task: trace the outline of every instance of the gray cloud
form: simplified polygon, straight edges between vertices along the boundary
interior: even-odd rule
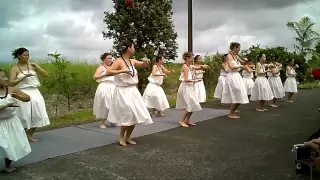
[[[0,58],[10,58],[10,53],[12,49],[21,46],[27,46],[32,52],[33,57],[39,57],[44,56],[46,52],[52,52],[56,50],[72,58],[82,57],[87,58],[91,58],[98,57],[101,52],[108,51],[112,46],[112,40],[102,40],[102,31],[106,29],[103,23],[104,11],[112,11],[113,5],[112,1],[98,0],[93,1],[77,0],[57,0],[53,1],[45,0],[41,1],[13,0],[11,1],[0,1]],[[229,41],[240,40],[244,47],[254,44],[260,43],[264,46],[270,46],[279,45],[291,48],[294,41],[293,39],[294,33],[289,31],[285,26],[286,21],[298,20],[303,15],[308,14],[312,14],[312,9],[299,0],[259,0],[261,1],[249,0],[238,1],[232,0],[220,0],[216,1],[208,0],[194,0],[194,50],[199,53],[214,52],[218,49],[223,51],[228,47]],[[187,0],[173,0],[174,22],[175,28],[178,33],[179,52],[187,51]],[[90,25],[78,22],[77,17],[78,16],[91,23]],[[61,16],[61,13],[73,13],[72,17]],[[33,18],[45,17],[43,19],[33,20]],[[308,0],[310,4],[316,0]]]

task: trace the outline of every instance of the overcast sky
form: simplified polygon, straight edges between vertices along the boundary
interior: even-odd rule
[[[113,5],[112,0],[93,0],[91,1],[82,0],[0,0],[0,61],[11,61],[11,53],[12,49],[22,46],[27,47],[31,52],[32,59],[43,59],[48,52],[59,51],[64,55],[72,59],[79,59],[91,61],[99,58],[101,53],[108,51],[112,48],[112,40],[104,40],[102,37],[102,31],[106,28],[103,23],[104,11],[112,11]],[[208,0],[194,0],[194,50],[195,54],[215,53],[216,51],[225,52],[228,48],[228,44],[232,41],[239,41],[243,48],[259,43],[263,46],[273,46],[277,45],[284,46],[291,50],[294,42],[294,33],[289,31],[284,24],[289,21],[298,21],[303,15],[308,15],[317,23],[316,28],[320,32],[320,0]],[[187,50],[187,0],[174,0],[173,8],[175,29],[178,34],[179,54]]]

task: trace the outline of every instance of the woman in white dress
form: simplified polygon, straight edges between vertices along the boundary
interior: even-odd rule
[[[0,157],[5,159],[5,171],[9,173],[17,170],[11,166],[12,161],[16,161],[20,159],[29,154],[31,150],[29,142],[23,127],[20,121],[16,115],[16,107],[21,108],[17,104],[17,100],[25,102],[30,102],[30,97],[18,89],[12,87],[8,87],[7,82],[7,77],[4,71],[0,69]]]
[[[114,71],[122,71],[126,73],[117,74],[114,78],[114,83],[116,87],[114,91],[113,101],[112,101],[108,117],[109,122],[114,123],[121,127],[120,130],[120,137],[119,141],[120,145],[124,146],[128,143],[129,144],[135,144],[137,143],[131,140],[131,135],[134,129],[136,124],[140,123],[145,125],[152,124],[153,122],[149,112],[137,87],[138,81],[138,75],[136,67],[149,67],[149,60],[145,58],[141,61],[136,60],[131,58],[133,57],[135,49],[132,41],[124,41],[121,50],[121,57],[115,60],[108,70],[108,74],[114,75]]]
[[[195,126],[196,124],[190,121],[191,116],[194,112],[202,110],[198,97],[195,90],[195,83],[200,81],[194,79],[193,71],[196,70],[206,69],[210,67],[206,65],[201,65],[197,67],[193,65],[193,54],[190,52],[185,52],[183,55],[184,63],[181,70],[181,74],[179,78],[181,82],[177,93],[176,105],[176,109],[184,109],[185,111],[182,117],[179,121],[180,125],[183,127]]]
[[[214,98],[219,99],[221,99],[223,90],[223,88],[227,74],[228,68],[227,70],[227,65],[226,58],[228,54],[224,54],[222,58],[222,62],[220,66],[220,75],[218,79],[218,82],[215,89],[214,94]],[[227,106],[227,104],[225,104],[221,103],[222,106]]]
[[[295,65],[294,59],[292,59],[289,64],[286,68],[286,74],[287,78],[284,84],[284,90],[287,94],[288,97],[287,102],[289,103],[293,103],[293,101],[291,99],[294,93],[298,93],[297,84],[296,78],[295,78],[297,73],[296,73],[295,69],[298,68],[298,65]]]
[[[46,126],[50,124],[49,118],[47,113],[44,99],[38,88],[40,87],[40,82],[38,78],[38,73],[42,76],[47,77],[48,75],[47,71],[42,68],[37,64],[29,61],[29,51],[25,48],[22,47],[15,50],[12,54],[14,59],[18,59],[18,63],[11,68],[10,76],[9,81],[11,86],[15,86],[19,88],[23,92],[29,95],[31,99],[30,102],[26,102],[18,101],[20,108],[17,109],[17,116],[21,121],[22,124],[27,131],[27,136],[30,142],[36,142],[39,140],[32,136],[37,128]]]
[[[227,55],[226,60],[228,67],[227,71],[228,73],[226,77],[225,82],[223,89],[222,95],[221,102],[225,104],[231,104],[230,112],[228,116],[229,118],[234,119],[240,118],[240,116],[239,115],[235,113],[240,104],[245,104],[249,103],[249,102],[245,87],[243,80],[239,72],[241,68],[243,69],[244,67],[240,62],[237,57],[241,47],[239,43],[233,41],[230,45],[230,53]]]
[[[96,117],[96,119],[100,120],[100,128],[104,129],[106,128],[105,123],[106,119],[107,121],[108,113],[110,108],[110,104],[112,101],[115,86],[113,82],[114,80],[114,76],[108,76],[107,71],[107,67],[109,67],[112,63],[112,55],[109,53],[103,53],[100,58],[103,62],[97,69],[93,77],[93,79],[97,81],[99,84],[96,91],[94,99],[93,109],[93,113]],[[114,126],[114,124],[110,123],[109,124],[110,126]]]
[[[253,86],[254,86],[254,80],[253,82],[255,67],[251,59],[248,59],[244,64],[244,69],[242,71],[243,80],[245,85],[246,90],[248,97],[249,98],[250,98]]]
[[[163,111],[169,108],[170,108],[168,100],[164,91],[162,87],[161,86],[163,82],[164,77],[167,77],[167,75],[175,71],[170,71],[168,70],[163,66],[164,62],[164,58],[161,54],[156,57],[155,63],[152,68],[152,72],[148,78],[149,81],[143,94],[143,98],[147,108],[151,109],[153,115],[156,116],[158,115],[163,117],[164,116]]]
[[[276,100],[279,99],[283,98],[285,95],[284,89],[280,76],[280,71],[282,67],[282,64],[277,62],[278,58],[278,56],[276,56],[274,60],[271,63],[273,66],[269,69],[272,70],[267,73],[268,77],[268,81],[272,90],[274,97],[272,100],[272,104],[268,105],[271,107],[278,107],[277,103],[276,105]]]
[[[256,111],[260,112],[264,112],[268,110],[264,108],[265,101],[269,101],[273,99],[275,97],[274,96],[268,81],[265,74],[271,70],[265,70],[268,68],[272,66],[273,65],[267,64],[265,64],[266,59],[266,55],[262,53],[261,52],[258,56],[258,62],[256,65],[256,73],[257,79],[256,77],[254,85],[252,89],[252,94],[250,98],[253,101],[257,101]]]
[[[205,86],[203,80],[203,74],[206,72],[202,70],[204,69],[200,69],[198,70],[194,70],[194,79],[197,80],[198,80],[195,84],[195,90],[198,97],[200,103],[202,103],[206,102],[206,91]],[[202,66],[202,57],[200,55],[196,55],[194,59],[194,65],[197,69],[198,68]]]

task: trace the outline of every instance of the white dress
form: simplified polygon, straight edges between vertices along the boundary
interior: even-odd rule
[[[248,97],[247,94],[243,80],[239,72],[240,70],[240,68],[233,70],[232,70],[228,68],[227,71],[228,73],[226,77],[224,87],[223,85],[223,90],[222,94],[221,103],[226,104],[235,104],[233,103],[245,104],[249,103]],[[235,65],[240,65],[240,62],[236,61],[237,60],[232,60],[232,63]]]
[[[285,95],[284,89],[280,76],[280,70],[278,73],[274,75],[274,74],[271,73],[273,72],[269,72],[267,73],[268,77],[268,81],[272,91],[275,98],[279,99],[284,97]],[[279,67],[277,66],[275,66],[277,72],[279,69]]]
[[[39,86],[40,88],[40,82],[38,78],[37,74],[34,70],[30,70],[29,73],[33,75],[24,79],[24,80],[17,85],[18,88],[23,92],[29,95],[30,97],[30,102],[23,102],[18,100],[18,105],[21,107],[16,109],[17,116],[20,120],[24,128],[31,129],[29,128],[34,128],[43,127],[49,125],[50,125],[49,117],[48,116],[44,99],[42,95],[38,89]],[[21,74],[21,72],[17,75],[17,79],[18,78],[25,76],[24,74],[28,74],[28,71],[23,71]]]
[[[251,95],[252,91],[252,89],[254,85],[253,76],[254,78],[253,72],[248,72],[248,71],[244,69],[242,72],[243,79],[246,90],[248,96]]]
[[[225,80],[227,76],[228,73],[223,69],[220,69],[220,75],[218,79],[218,82],[215,89],[214,94],[214,98],[219,99],[221,99],[224,85],[225,84]]]
[[[188,112],[194,112],[202,110],[197,94],[196,94],[194,82],[185,82],[184,77],[184,72],[181,72],[179,79],[181,81],[177,94],[176,105],[176,109],[184,109]],[[188,79],[191,80],[193,79],[193,75],[191,70],[189,69],[188,75]]]
[[[105,76],[102,78],[97,80],[97,81],[99,84],[95,93],[93,108],[93,113],[96,117],[98,119],[107,119],[109,110],[110,109],[110,105],[113,99],[113,95],[115,87],[114,82],[113,84],[114,78],[114,76]],[[105,75],[107,73],[107,69],[105,68],[101,75]]]
[[[200,103],[206,102],[206,91],[205,86],[203,80],[203,75],[204,71],[202,70],[194,70],[194,76],[195,80],[200,80],[200,81],[195,83],[195,91],[198,97]]]
[[[297,93],[298,91],[297,86],[297,82],[295,77],[296,72],[295,71],[292,67],[288,66],[289,67],[289,71],[286,72],[287,79],[286,80],[284,84],[284,91],[287,92]]]
[[[0,155],[1,159],[4,158],[8,158],[9,160],[16,161],[22,158],[27,155],[31,152],[31,148],[24,129],[19,119],[17,118],[16,113],[16,108],[14,107],[9,107],[2,110],[0,110]],[[9,94],[6,98],[2,99],[0,99],[0,105],[4,105],[10,103],[15,103],[16,99],[12,98]],[[18,109],[22,107],[17,107],[17,109]]]
[[[163,111],[166,109],[170,108],[166,95],[162,87],[161,86],[163,82],[163,76],[153,76],[151,73],[150,76],[148,78],[149,82],[147,85],[145,90],[143,94],[143,99],[145,103],[147,108],[153,108],[159,111]],[[160,69],[163,67],[158,67],[157,70],[156,74],[163,74],[162,70]]]
[[[133,78],[130,74],[122,73],[114,76],[114,83],[116,87],[114,91],[113,100],[110,107],[108,117],[108,122],[115,123],[119,126],[130,126],[141,123],[145,125],[152,124],[153,122],[149,112],[137,87],[138,81],[138,77],[137,70],[131,65],[127,68],[132,71]]]
[[[269,101],[273,99],[274,97],[274,96],[268,81],[266,77],[266,74],[265,65],[258,63],[257,63],[256,67],[257,69],[255,70],[259,70],[260,69],[260,72],[256,72],[257,76],[255,80],[254,86],[253,86],[251,95],[250,100],[255,101],[263,100],[265,101]],[[259,69],[258,67],[259,65],[260,67]],[[262,73],[264,74],[261,74]]]

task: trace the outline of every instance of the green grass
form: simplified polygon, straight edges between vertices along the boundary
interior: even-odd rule
[[[299,89],[309,89],[316,88],[320,88],[319,83],[319,81],[315,81],[315,82],[306,83],[300,84],[298,86]]]
[[[92,109],[88,109],[90,110],[84,110],[76,112],[66,114],[56,119],[52,118],[50,120],[51,124],[48,126],[41,128],[40,128],[36,131],[43,131],[53,129],[75,125],[83,124],[87,123],[94,122],[96,121],[95,117],[93,114]]]

